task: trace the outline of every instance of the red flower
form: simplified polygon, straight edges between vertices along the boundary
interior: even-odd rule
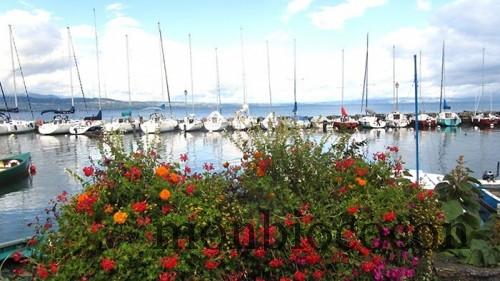
[[[143,216],[145,217],[139,217],[136,219],[136,223],[140,226],[145,226],[150,224],[151,222],[151,218],[147,216]]]
[[[109,272],[115,269],[116,267],[116,262],[114,260],[107,258],[103,258],[101,261],[101,267],[105,272]]]
[[[141,201],[132,204],[132,209],[136,212],[141,213],[145,212],[148,206],[147,202],[145,201]]]
[[[166,215],[167,214],[171,212],[172,211],[172,207],[169,205],[163,205],[162,208],[162,214]]]
[[[273,268],[277,268],[281,267],[284,263],[282,259],[276,258],[272,259],[269,263],[269,266]]]
[[[347,212],[351,215],[355,215],[359,210],[359,205],[355,205],[347,208]]]
[[[153,241],[154,237],[153,233],[149,231],[146,231],[144,234],[145,238],[150,242]]]
[[[285,226],[290,227],[294,225],[295,223],[294,218],[293,220],[293,215],[289,213],[290,214],[287,214],[285,219],[284,222]]]
[[[166,269],[170,269],[175,268],[178,262],[177,256],[174,256],[170,257],[164,257],[161,259],[161,263],[164,268]]]
[[[85,176],[88,177],[92,176],[94,174],[94,170],[93,167],[89,166],[88,167],[84,167],[83,170]]]
[[[212,163],[205,163],[204,162],[203,167],[206,171],[210,171],[214,169],[214,168]]]
[[[54,262],[51,262],[49,265],[50,272],[53,274],[57,273],[58,269],[58,264]]]
[[[361,268],[364,272],[368,273],[372,271],[375,267],[375,264],[372,262],[364,262],[361,264]]]
[[[99,223],[93,222],[91,228],[91,233],[97,233],[100,229],[104,227],[104,225]]]
[[[69,194],[65,191],[64,191],[58,195],[57,196],[57,201],[60,202],[64,203],[67,202],[67,194]]]
[[[204,265],[206,269],[210,270],[215,269],[219,266],[220,263],[216,261],[207,260]]]
[[[140,179],[142,173],[140,169],[134,166],[130,168],[130,170],[125,173],[124,176],[130,180],[130,181],[134,181]]]
[[[206,257],[210,258],[214,258],[215,257],[219,254],[219,250],[215,248],[205,248],[203,249],[203,253]]]
[[[193,184],[189,184],[186,188],[186,192],[188,195],[192,195],[196,190],[196,186]]]
[[[391,222],[395,220],[396,218],[396,213],[393,211],[390,211],[386,212],[383,216],[383,220],[386,222]]]
[[[184,250],[186,248],[187,240],[185,239],[178,239],[177,243],[177,247],[180,249]]]
[[[319,280],[323,279],[324,275],[324,272],[318,269],[319,270],[315,270],[312,275],[315,280]]]
[[[368,256],[370,252],[370,250],[368,248],[364,247],[359,247],[358,250],[360,254],[364,256]]]
[[[230,258],[235,258],[239,256],[238,251],[235,249],[231,249],[230,253],[229,254]]]
[[[188,160],[188,155],[186,154],[180,154],[180,160],[183,162],[187,162]]]
[[[300,271],[296,271],[294,274],[294,280],[299,281],[305,281],[306,279],[306,274]]]
[[[12,259],[16,262],[18,262],[24,257],[22,253],[20,252],[16,252],[11,255]]]
[[[321,260],[321,255],[320,257],[317,253],[313,253],[306,256],[306,260],[307,264],[312,265],[319,263]]]
[[[176,277],[176,272],[164,272],[159,275],[159,281],[174,281]]]
[[[374,154],[374,160],[385,161],[387,156],[385,153],[381,152],[376,152],[378,153]]]
[[[388,146],[387,149],[388,150],[391,152],[397,153],[399,150],[400,149],[396,146]]]
[[[27,244],[30,248],[31,247],[37,244],[39,242],[35,239],[37,238],[32,238],[28,240]]]
[[[22,268],[16,268],[12,270],[12,271],[15,276],[19,276],[24,274],[25,272],[24,268],[20,267]]]
[[[308,224],[311,223],[314,217],[312,214],[308,214],[304,216],[300,219],[304,224]]]
[[[253,255],[258,258],[263,258],[265,256],[266,252],[264,248],[262,247],[260,247],[258,248],[253,251]]]
[[[41,279],[47,279],[49,275],[49,273],[46,268],[46,267],[42,265],[38,265],[37,268],[37,276]]]
[[[367,175],[368,171],[369,171],[368,167],[356,167],[355,169],[356,175],[360,177],[365,177],[363,176]]]

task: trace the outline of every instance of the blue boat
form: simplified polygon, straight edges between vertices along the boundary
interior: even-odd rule
[[[22,239],[18,239],[16,240],[3,243],[0,243],[0,264],[5,260],[11,258],[11,257],[15,252],[19,252],[23,254],[23,256],[29,256],[31,255],[31,251],[27,248],[27,243],[30,238],[24,238]]]

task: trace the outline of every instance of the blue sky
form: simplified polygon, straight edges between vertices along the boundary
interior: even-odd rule
[[[298,98],[307,101],[331,101],[340,99],[340,51],[345,48],[345,99],[359,99],[364,70],[365,42],[366,33],[370,32],[370,93],[376,97],[392,98],[392,44],[396,45],[396,80],[401,84],[400,93],[403,97],[412,91],[412,55],[423,51],[423,85],[425,97],[436,98],[439,94],[441,42],[447,40],[447,95],[451,97],[476,96],[478,92],[481,47],[487,48],[486,92],[493,92],[500,88],[496,78],[496,70],[500,68],[499,41],[492,35],[499,22],[496,16],[500,10],[499,0],[410,0],[406,1],[386,0],[338,0],[198,1],[94,1],[2,0],[0,4],[0,34],[8,43],[7,24],[13,24],[20,51],[28,74],[27,81],[32,92],[68,95],[68,74],[65,25],[71,26],[86,90],[90,96],[96,96],[97,86],[92,8],[96,8],[102,69],[101,86],[107,97],[127,99],[124,45],[124,33],[129,34],[133,99],[144,100],[162,99],[158,36],[156,21],[161,21],[166,49],[166,56],[171,94],[175,99],[182,99],[183,90],[189,88],[190,81],[187,51],[187,34],[192,33],[193,42],[194,92],[197,100],[207,102],[215,101],[215,84],[214,48],[219,47],[223,102],[241,101],[243,91],[240,28],[243,28],[246,87],[251,103],[268,101],[265,41],[269,40],[271,56],[271,69],[274,101],[289,101],[292,89],[292,39],[297,39]],[[9,66],[1,65],[0,78],[8,86],[11,79]],[[7,43],[0,46],[1,61],[11,61]]]

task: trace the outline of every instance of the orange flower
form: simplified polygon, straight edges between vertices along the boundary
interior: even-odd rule
[[[109,214],[113,212],[113,208],[110,204],[106,204],[108,205],[105,205],[104,210],[105,213]]]
[[[260,159],[262,157],[262,153],[259,151],[255,151],[253,156],[254,156],[255,159]]]
[[[358,177],[355,179],[357,184],[360,186],[365,186],[367,182],[366,180]]]
[[[124,212],[120,211],[119,211],[114,214],[113,219],[116,224],[124,224],[126,221],[128,217],[128,214]]]
[[[175,185],[179,183],[181,181],[181,177],[176,173],[170,173],[168,177],[168,181],[173,184]]]
[[[155,174],[163,178],[166,178],[168,176],[169,172],[169,168],[165,166],[162,165],[157,168],[156,167]]]
[[[163,189],[159,194],[161,200],[165,201],[169,199],[171,196],[171,192],[169,190],[165,189]]]
[[[256,173],[256,174],[258,177],[262,177],[265,176],[266,172],[266,169],[262,167],[258,167]]]

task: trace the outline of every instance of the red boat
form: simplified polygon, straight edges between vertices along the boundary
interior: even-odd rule
[[[477,126],[483,128],[494,128],[494,127],[499,125],[500,123],[500,118],[490,113],[486,114],[482,113],[476,115],[471,118],[473,126]]]
[[[334,127],[335,127],[339,129],[353,129],[357,128],[359,124],[358,121],[348,115],[347,110],[343,107],[341,107],[341,116],[338,118],[334,119],[333,123]]]

